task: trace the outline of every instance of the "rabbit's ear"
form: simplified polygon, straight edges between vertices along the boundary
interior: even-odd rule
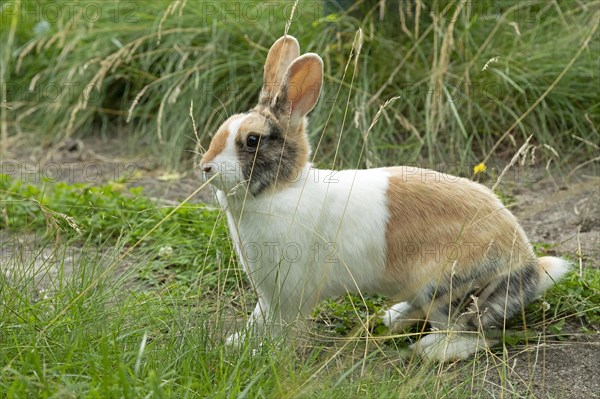
[[[318,100],[323,82],[323,61],[317,54],[311,53],[307,53],[295,59],[288,68],[276,100],[272,108],[273,113],[279,117],[289,115],[291,124],[296,124],[313,109]]]
[[[267,56],[264,68],[264,76],[263,85],[259,99],[259,104],[267,106],[274,97],[279,89],[282,83],[284,75],[288,67],[300,54],[300,50],[298,42],[293,36],[288,35],[280,37],[271,47]]]

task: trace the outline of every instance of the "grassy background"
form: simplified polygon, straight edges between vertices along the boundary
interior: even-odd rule
[[[237,350],[221,346],[222,339],[252,305],[255,298],[235,260],[222,213],[203,204],[177,207],[147,197],[141,189],[127,190],[123,180],[97,186],[43,181],[33,184],[0,173],[0,398],[63,397],[119,398],[124,397],[353,397],[454,398],[487,397],[493,383],[499,393],[534,396],[535,384],[512,375],[513,355],[524,343],[554,343],[599,329],[600,273],[586,266],[582,276],[574,273],[528,307],[526,320],[515,320],[503,346],[452,366],[425,364],[405,353],[419,330],[389,337],[381,325],[371,325],[369,334],[361,324],[386,304],[382,297],[328,299],[315,312],[311,340],[292,348],[267,342],[260,347],[247,343]],[[568,164],[596,158],[600,109],[597,26],[600,9],[599,1],[475,1],[387,2],[384,9],[374,0],[358,1],[345,12],[321,1],[300,2],[289,28],[304,50],[321,54],[326,68],[324,93],[310,120],[316,162],[324,166],[347,167],[408,163],[455,163],[458,173],[467,174],[488,155],[503,160],[510,158],[530,134],[539,160],[551,159]],[[248,109],[256,102],[266,50],[283,32],[291,12],[290,2],[246,3],[230,1],[83,1],[73,9],[68,1],[20,1],[2,2],[0,18],[0,145],[3,152],[19,141],[29,140],[37,146],[85,136],[116,137],[133,152],[146,147],[163,168],[182,171],[188,168],[196,144],[189,111],[193,100],[193,114],[203,146],[226,115]],[[364,137],[382,103],[396,96],[368,136]],[[359,26],[363,31],[359,57],[355,40]]]
[[[600,10],[599,1],[471,1],[391,2],[381,9],[377,1],[357,1],[346,10],[337,10],[331,2],[311,1],[300,2],[291,21],[289,32],[299,38],[302,50],[320,53],[326,65],[324,93],[310,120],[313,143],[321,143],[315,155],[317,163],[339,167],[371,166],[415,162],[477,163],[502,139],[491,155],[506,159],[532,134],[532,143],[540,147],[539,156],[569,161],[592,158],[597,149],[585,142],[599,143],[600,103],[599,84],[597,23]],[[4,147],[14,135],[34,133],[45,142],[57,142],[71,136],[119,134],[133,149],[148,143],[163,166],[176,170],[194,147],[195,139],[188,113],[192,102],[202,144],[207,145],[213,132],[228,114],[244,111],[255,104],[262,78],[262,67],[268,47],[283,33],[293,6],[288,2],[193,1],[107,2],[83,1],[77,8],[64,1],[15,1],[2,5],[2,130]],[[380,106],[395,95],[401,98],[388,107],[366,140],[365,134]],[[353,44],[359,27],[364,31],[359,57]],[[367,151],[359,157],[364,143]]]

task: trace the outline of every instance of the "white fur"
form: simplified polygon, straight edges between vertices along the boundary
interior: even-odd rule
[[[450,361],[463,360],[470,357],[479,350],[484,350],[494,342],[486,342],[478,332],[468,333],[464,333],[453,331],[445,331],[443,332],[432,332],[422,338],[410,347],[414,350],[422,357],[434,361],[445,362]]]
[[[421,309],[416,308],[408,302],[402,302],[395,304],[385,311],[381,317],[381,320],[384,325],[389,328],[391,332],[399,332],[412,325],[423,315]]]
[[[571,264],[567,261],[563,259],[555,257],[543,257],[539,259],[542,266],[542,270],[540,270],[540,280],[537,287],[537,295],[540,296],[549,288],[562,278],[571,268]]]
[[[320,298],[339,295],[347,292],[374,291],[389,295],[397,293],[397,286],[390,286],[390,292],[381,292],[385,285],[386,249],[385,228],[388,218],[386,190],[388,186],[388,172],[382,169],[338,171],[316,170],[307,165],[296,182],[281,191],[255,199],[240,192],[227,196],[222,192],[217,193],[219,201],[227,213],[229,225],[238,254],[244,268],[257,290],[260,301],[249,322],[250,327],[262,326],[264,318],[273,321],[274,325],[285,324],[308,315]]]
[[[219,175],[214,183],[217,187],[228,192],[230,191],[243,180],[243,175],[240,164],[238,160],[235,145],[235,141],[240,127],[247,115],[240,115],[238,118],[233,120],[229,126],[229,132],[226,143],[225,148],[213,159],[211,163],[216,165]]]

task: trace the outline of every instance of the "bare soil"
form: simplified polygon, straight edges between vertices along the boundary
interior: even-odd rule
[[[541,243],[547,254],[567,257],[575,263],[576,269],[600,268],[600,171],[597,164],[578,169],[554,167],[547,169],[542,165],[524,168],[517,166],[504,179],[499,187],[502,194],[513,200],[510,207],[520,221],[531,242]],[[45,149],[36,147],[32,150],[31,143],[24,141],[13,147],[10,154],[3,154],[0,164],[0,173],[6,173],[25,180],[38,181],[43,177],[71,183],[100,184],[107,181],[123,179],[129,187],[142,186],[145,194],[167,203],[178,203],[200,186],[192,168],[184,174],[170,173],[158,169],[151,159],[141,156],[134,158],[126,154],[116,140],[89,139],[83,142],[76,140],[61,148]],[[565,340],[558,342],[543,341],[508,353],[509,374],[507,379],[514,385],[503,388],[498,370],[491,365],[486,380],[490,383],[480,393],[490,397],[519,397],[589,399],[600,398],[600,330],[593,334],[574,334]],[[213,202],[212,189],[205,189],[194,198],[192,202]],[[3,255],[8,255],[9,241],[14,242],[14,237],[0,231],[0,248],[4,248]],[[72,261],[61,273],[68,273],[78,256],[78,249],[74,248]],[[40,258],[52,263],[52,253]],[[40,267],[34,262],[30,265],[32,273]],[[490,179],[482,183],[491,186],[496,179]],[[21,240],[29,243],[29,236]],[[40,281],[42,287],[48,284]],[[523,392],[517,396],[513,392]]]

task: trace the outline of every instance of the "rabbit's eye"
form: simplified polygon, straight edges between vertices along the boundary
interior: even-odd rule
[[[251,148],[255,148],[258,146],[259,142],[259,136],[254,134],[251,134],[247,136],[246,141],[247,146]]]

